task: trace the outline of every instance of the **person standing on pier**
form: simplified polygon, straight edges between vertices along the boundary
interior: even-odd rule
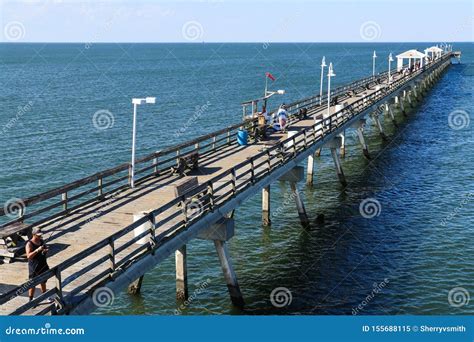
[[[32,233],[32,237],[26,244],[26,255],[28,260],[29,276],[30,280],[39,275],[49,270],[49,267],[47,263],[47,256],[48,249],[44,242],[42,238],[42,231],[38,228],[34,228]],[[35,293],[36,288],[32,286],[28,291],[30,302],[33,298]],[[46,293],[46,281],[40,284],[42,293]]]
[[[286,105],[284,104],[282,104],[279,109],[277,113],[277,116],[280,130],[283,132],[285,132],[287,121],[287,116]]]

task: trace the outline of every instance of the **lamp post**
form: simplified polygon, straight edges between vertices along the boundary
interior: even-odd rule
[[[388,59],[388,84],[392,83],[391,82],[391,62],[395,61],[394,60],[392,54],[393,53],[390,53]]]
[[[375,76],[375,61],[377,57],[375,49],[372,57],[373,59],[373,76]]]
[[[134,98],[132,99],[133,109],[133,116],[132,139],[132,157],[131,161],[130,180],[130,184],[131,188],[134,188],[134,176],[135,160],[136,138],[136,125],[137,109],[138,105],[145,104],[143,103],[150,104],[155,104],[156,102],[156,97],[148,97],[144,98]]]
[[[331,77],[332,77],[336,76],[334,72],[333,71],[333,67],[332,63],[330,63],[327,76],[328,76],[328,93],[327,98],[328,96],[327,105],[327,117],[331,116],[330,115],[330,95]]]
[[[325,56],[323,56],[321,64],[321,69],[320,86],[320,106],[322,103],[322,99],[323,83],[323,79],[324,67],[326,67],[327,66],[325,60]]]

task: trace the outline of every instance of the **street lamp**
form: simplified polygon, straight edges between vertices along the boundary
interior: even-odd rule
[[[326,67],[327,66],[325,60],[325,56],[323,56],[321,64],[321,70],[320,87],[320,104],[319,102],[320,106],[322,103],[323,79],[324,67]]]
[[[375,76],[375,61],[377,57],[376,52],[374,49],[373,58],[373,76]]]
[[[327,98],[328,96],[327,105],[327,117],[331,116],[330,115],[330,94],[331,77],[337,76],[336,75],[333,71],[333,67],[332,63],[330,63],[327,76],[328,76],[328,93]]]
[[[133,109],[133,117],[132,140],[132,154],[130,176],[130,184],[131,188],[134,188],[134,176],[135,160],[135,156],[136,134],[136,122],[137,110],[137,106],[143,104],[155,104],[156,102],[156,97],[148,97],[144,98],[134,98],[132,99]]]
[[[390,53],[388,59],[388,84],[392,83],[391,82],[391,62],[395,61],[394,60],[392,54],[393,53]]]

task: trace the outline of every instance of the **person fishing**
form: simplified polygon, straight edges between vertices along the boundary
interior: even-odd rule
[[[286,105],[283,103],[279,108],[277,114],[278,121],[280,130],[283,132],[285,132],[287,123],[287,116]]]
[[[42,238],[42,233],[40,228],[34,228],[32,232],[32,238],[27,241],[25,249],[26,249],[26,255],[28,260],[29,276],[30,280],[37,276],[38,276],[49,270],[49,267],[47,263],[47,258],[48,248],[44,242]],[[29,300],[31,301],[33,298],[35,293],[36,287],[33,287],[28,290]],[[46,281],[42,282],[44,283],[40,283],[42,293],[46,293]]]

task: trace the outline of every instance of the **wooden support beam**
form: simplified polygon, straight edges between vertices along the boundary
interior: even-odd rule
[[[340,155],[343,159],[345,156],[346,151],[345,144],[345,129],[344,132],[339,135],[339,136],[341,139],[340,151]]]
[[[343,186],[347,186],[347,182],[345,178],[345,177],[340,161],[336,148],[331,148],[331,154],[336,168],[336,172],[339,180],[340,182]]]
[[[308,228],[310,225],[308,217],[302,200],[299,192],[297,188],[296,182],[290,182],[290,186],[294,196],[297,209],[300,220],[301,223],[304,228]]]
[[[307,175],[306,183],[311,186],[313,185],[314,169],[314,155],[309,155],[311,156],[308,156]]]
[[[215,247],[219,258],[224,275],[225,280],[227,285],[231,300],[234,305],[238,307],[243,307],[245,303],[238,282],[236,274],[234,270],[228,250],[226,242],[218,240],[214,240]]]
[[[387,112],[390,117],[395,127],[398,127],[398,125],[396,121],[395,116],[393,112],[392,105],[387,102],[385,105],[385,111]]]
[[[364,135],[363,134],[363,130],[366,122],[363,118],[363,120],[359,120],[356,124],[356,132],[360,143],[362,147],[364,156],[368,159],[370,159],[370,155],[368,150],[368,146],[365,141]]]
[[[140,295],[143,278],[145,276],[141,276],[133,282],[128,286],[128,293],[134,295],[138,295],[139,293]]]
[[[177,300],[183,301],[188,299],[189,294],[188,287],[187,264],[187,252],[186,245],[183,245],[182,247],[175,251],[176,276],[176,296]]]
[[[375,122],[381,136],[383,140],[388,140],[388,139],[385,133],[381,122],[378,113],[374,113],[373,118]]]
[[[263,226],[269,226],[271,225],[270,212],[270,184],[262,189],[262,222]]]
[[[325,146],[329,148],[335,165],[337,175],[340,182],[343,186],[346,186],[347,184],[340,160],[339,155],[337,152],[341,144],[341,137],[336,137],[326,143]]]

